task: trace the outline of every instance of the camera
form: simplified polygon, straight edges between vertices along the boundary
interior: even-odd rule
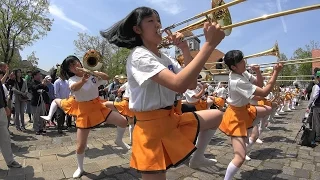
[[[46,90],[40,89],[38,89],[37,91],[38,93],[42,93]]]

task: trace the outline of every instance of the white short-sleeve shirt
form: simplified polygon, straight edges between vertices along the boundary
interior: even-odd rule
[[[154,110],[166,107],[174,104],[176,92],[173,91],[153,81],[151,78],[162,70],[167,69],[171,70],[173,73],[177,73],[181,71],[181,67],[177,61],[173,59],[162,53],[161,54],[161,58],[156,55],[143,46],[139,46],[131,50],[131,52],[128,57],[126,67],[129,89],[130,98],[129,103],[129,108],[133,111],[137,111],[137,112]]]
[[[124,91],[123,97],[128,98],[129,98],[129,89],[128,91],[129,87],[128,82],[125,83],[121,86],[120,86],[119,90]]]
[[[106,81],[104,80],[99,80],[97,77],[91,76],[87,79],[89,80],[77,91],[71,91],[71,94],[75,96],[76,101],[81,102],[93,100],[99,96],[99,92],[98,87],[101,85],[106,84]],[[81,81],[82,77],[75,76],[71,76],[68,81],[70,90],[73,84],[78,82]]]
[[[254,93],[257,87],[257,86],[253,84],[245,77],[235,73],[231,72],[230,71],[229,78],[229,86],[228,84],[229,91],[229,95],[227,99],[227,102],[231,105],[236,107],[240,107],[244,106],[248,104],[250,99],[253,97],[253,93]]]
[[[195,103],[199,101],[199,99],[192,97],[197,94],[201,91],[202,88],[200,84],[198,83],[197,87],[195,88],[197,89],[190,90],[192,89],[187,89],[185,93],[184,94],[185,98],[186,96],[186,101],[189,103]]]
[[[223,98],[226,99],[227,95],[227,91],[225,87],[222,87],[218,89],[217,92],[217,97]]]

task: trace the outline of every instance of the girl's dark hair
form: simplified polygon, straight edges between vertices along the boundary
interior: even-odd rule
[[[12,72],[14,72],[16,79],[15,81],[18,82],[17,75],[19,70],[20,72],[21,73],[22,73],[21,69],[16,69]],[[22,74],[21,74],[20,81],[23,81]]]
[[[242,60],[243,60],[244,56],[242,52],[243,51],[237,50],[232,50],[228,52],[227,52],[224,57],[223,59],[225,64],[227,65],[230,70],[232,70],[231,67],[232,66],[234,66]]]
[[[61,68],[60,70],[60,74],[67,80],[71,77],[75,75],[75,74],[71,72],[69,68],[70,66],[70,64],[72,64],[77,61],[82,65],[80,61],[76,56],[72,55],[70,56],[69,56],[65,59],[63,61],[60,68]]]
[[[137,34],[133,31],[133,27],[136,26],[140,26],[142,21],[144,18],[152,16],[154,12],[159,18],[160,19],[159,15],[157,11],[148,7],[139,7],[135,9],[131,12],[131,13],[108,29],[100,32],[101,36],[102,36],[107,39],[108,42],[117,46],[126,48],[131,49],[135,48],[135,47],[143,45],[142,39],[141,38],[139,34]]]

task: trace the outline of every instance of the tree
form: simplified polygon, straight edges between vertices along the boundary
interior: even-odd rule
[[[126,60],[130,53],[130,50],[125,48],[119,48],[113,55],[111,59],[107,65],[106,71],[107,73],[110,77],[114,77],[116,75],[122,74],[126,74]]]
[[[26,46],[32,45],[33,42],[37,40],[46,35],[50,29],[53,20],[51,20],[47,17],[49,13],[48,6],[49,8],[49,0],[0,0],[1,9],[0,10],[0,53],[4,62],[8,64],[12,61],[12,58],[16,49],[22,49]]]
[[[37,58],[34,51],[29,55],[27,57],[27,61],[30,62],[33,67],[37,67],[38,65],[39,58]]]
[[[295,65],[285,65],[280,73],[280,76],[295,76],[297,72]],[[280,60],[283,61],[287,61],[288,59],[285,54],[282,53],[280,56]],[[289,85],[293,84],[291,82],[287,81],[279,81],[279,84]],[[277,79],[282,80],[290,80],[293,78],[291,77],[280,77]]]
[[[75,54],[81,58],[82,58],[87,51],[91,49],[97,50],[97,51],[101,53],[103,66],[102,69],[107,72],[107,73],[110,77],[114,77],[116,75],[122,74],[126,74],[126,68],[125,70],[126,60],[130,52],[130,50],[125,48],[119,48],[115,46],[108,43],[103,37],[99,36],[91,36],[85,33],[78,33],[78,39],[74,41],[74,44],[76,48],[76,52]]]
[[[97,51],[101,54],[102,58],[102,61],[104,65],[105,68],[111,58],[113,53],[114,53],[114,49],[115,47],[107,42],[103,37],[99,36],[91,36],[86,33],[78,33],[78,40],[76,40],[75,39],[74,44],[76,48],[76,53],[74,54],[82,59],[84,55],[88,50],[93,49]]]
[[[319,43],[314,41],[310,41],[310,44],[306,45],[305,44],[305,49],[301,48],[298,48],[298,49],[294,51],[292,59],[299,59],[312,58],[312,50],[314,49],[318,49],[319,47]],[[312,64],[310,61],[309,63],[297,64],[297,70],[299,75],[308,75],[312,74]]]

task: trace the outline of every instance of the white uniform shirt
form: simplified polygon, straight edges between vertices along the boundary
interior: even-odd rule
[[[223,98],[226,99],[227,95],[227,91],[225,87],[223,87],[219,88],[216,92],[217,92],[217,97]]]
[[[161,58],[157,56],[143,46],[140,46],[133,49],[128,57],[126,67],[129,89],[130,98],[129,103],[129,108],[133,111],[147,111],[154,110],[170,106],[174,104],[176,92],[173,91],[151,80],[152,77],[157,74],[164,69],[168,69],[175,73],[180,72],[182,68],[177,61],[173,59],[162,53],[161,54]]]
[[[254,93],[257,87],[256,85],[252,84],[256,79],[253,75],[248,72],[242,74],[244,75],[242,76],[232,72],[230,72],[229,77],[229,83],[228,87],[229,89],[229,95],[227,99],[227,102],[231,105],[236,107],[240,107],[244,106],[248,104],[250,99],[253,97],[253,93]]]
[[[119,89],[120,91],[124,91],[123,97],[125,98],[129,98],[129,89],[128,91],[129,87],[128,82],[124,83]]]
[[[92,76],[90,76],[85,84],[77,91],[71,91],[71,94],[75,96],[76,101],[80,102],[89,101],[94,99],[98,97],[99,95],[98,87],[101,85],[106,84],[106,81],[104,80],[100,80],[96,77]],[[70,90],[73,84],[78,82],[81,81],[82,77],[75,76],[71,76],[68,81]]]
[[[184,94],[185,98],[186,96],[186,101],[189,103],[195,103],[199,101],[199,99],[192,97],[197,94],[201,91],[202,87],[198,82],[197,88],[196,86],[196,89],[190,90],[192,89],[187,89],[185,93]]]

